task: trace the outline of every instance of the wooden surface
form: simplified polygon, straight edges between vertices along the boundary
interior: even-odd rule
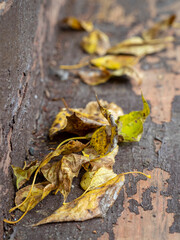
[[[31,210],[21,222],[14,226],[4,225],[4,235],[7,240],[9,235],[12,239],[24,240],[29,239],[47,240],[52,239],[83,239],[115,240],[124,239],[133,240],[144,239],[149,240],[153,239],[157,240],[180,239],[180,161],[180,75],[180,44],[179,40],[168,49],[157,54],[143,58],[138,66],[144,75],[142,84],[139,88],[132,80],[124,78],[111,80],[105,84],[94,87],[87,86],[71,73],[66,81],[59,77],[53,75],[51,70],[48,75],[43,76],[47,79],[44,87],[45,93],[41,101],[41,107],[38,119],[28,146],[34,151],[33,156],[27,156],[28,160],[41,159],[47,152],[50,146],[47,138],[48,130],[56,114],[63,104],[59,99],[63,97],[71,107],[83,107],[90,101],[95,100],[94,91],[101,98],[110,102],[112,101],[122,107],[125,113],[142,108],[140,93],[141,89],[151,107],[151,114],[145,123],[143,137],[139,143],[121,144],[114,169],[116,173],[137,170],[151,174],[152,178],[147,180],[141,176],[132,176],[126,177],[126,183],[117,200],[104,219],[94,219],[84,222],[75,222],[43,225],[34,229],[30,225],[50,214],[61,205],[63,200],[60,194],[47,196],[35,209]],[[93,20],[98,28],[107,33],[110,37],[112,44],[139,33],[155,21],[162,19],[172,12],[176,13],[180,22],[180,1],[161,1],[156,0],[150,1],[135,0],[123,1],[102,0],[96,1],[71,0],[65,2],[60,10],[59,19],[71,15]],[[57,28],[57,39],[53,52],[49,53],[49,58],[44,60],[45,64],[54,68],[62,64],[75,64],[87,55],[83,53],[79,46],[82,36],[86,34],[82,32],[67,31]],[[79,177],[72,183],[75,187],[68,200],[72,199],[80,195],[82,191],[79,186]],[[17,159],[11,149],[11,164],[21,166],[26,158],[22,156]],[[8,216],[7,209],[10,205],[13,206],[13,196],[8,191],[9,200],[3,215]],[[12,177],[12,173],[9,167],[7,174],[9,181],[9,185],[13,189]],[[21,213],[17,210],[14,217],[19,218]],[[178,39],[180,36],[180,28],[175,33]],[[9,137],[14,134],[10,132]]]

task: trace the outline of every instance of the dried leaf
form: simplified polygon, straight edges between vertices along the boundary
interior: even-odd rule
[[[56,161],[58,162],[48,163],[44,166],[41,169],[41,171],[43,175],[46,179],[49,182],[53,184],[54,184],[54,186],[58,187],[59,182],[59,178],[58,175],[60,170],[61,162],[62,161]]]
[[[97,102],[93,101],[94,102],[89,102],[85,108],[73,109],[70,110],[74,113],[70,114],[69,114],[67,110],[64,108],[58,113],[49,131],[49,135],[51,139],[55,136],[61,132],[67,132],[74,133],[81,136],[86,134],[95,130],[103,125],[105,125],[107,122],[103,117],[98,106]],[[120,107],[113,103],[109,103],[109,105],[106,101],[100,100],[101,104],[109,109],[116,118],[124,113]]]
[[[62,22],[66,24],[71,28],[75,30],[84,30],[88,32],[91,32],[92,31],[94,27],[92,23],[93,22],[78,19],[74,17],[68,17],[62,20]]]
[[[72,183],[73,178],[78,176],[80,170],[83,164],[89,162],[89,158],[86,157],[81,155],[73,154],[72,154],[64,156],[61,160],[61,162],[60,169],[58,175],[58,182],[59,180],[58,190],[63,194],[64,198],[64,202],[65,202],[69,194],[71,189]]]
[[[111,75],[111,73],[110,72],[106,70],[101,70],[103,71],[98,71],[94,72],[90,71],[79,71],[78,74],[83,81],[87,84],[93,86],[101,84],[106,82],[110,79]]]
[[[166,48],[167,44],[168,43],[174,41],[174,38],[170,37],[169,37],[162,39],[155,39],[147,41],[146,41],[139,37],[133,37],[131,38],[126,40],[108,49],[107,53],[114,54],[131,54],[140,57],[142,57],[146,55],[155,53],[160,51]]]
[[[98,127],[103,126],[101,125],[103,124],[85,117],[77,110],[77,112],[73,112],[72,114],[67,113],[66,109],[62,109],[57,115],[49,131],[49,135],[51,139],[56,135],[61,132],[67,132],[76,134],[80,136],[84,135],[97,129]]]
[[[38,167],[40,163],[36,161],[31,162],[28,166],[27,166],[23,169],[19,167],[14,167],[16,166],[11,165],[13,169],[14,174],[16,177],[16,185],[18,190],[26,181],[28,181],[33,173]]]
[[[97,171],[99,168],[104,167],[109,169],[113,169],[112,168],[115,162],[115,156],[117,155],[118,151],[118,146],[115,147],[112,152],[111,151],[108,155],[101,157],[99,157],[99,156],[95,149],[90,146],[88,146],[83,150],[83,154],[89,158],[90,160],[90,162],[84,165],[84,168],[91,171]]]
[[[97,58],[94,58],[89,62],[97,67],[103,67],[107,69],[109,69],[116,70],[121,68],[125,66],[133,66],[138,62],[138,58],[134,56],[119,55],[119,56],[112,55],[109,55],[101,57]]]
[[[95,30],[90,33],[89,34],[88,36],[84,36],[82,40],[81,47],[82,45],[83,50],[90,54],[94,54],[95,53],[99,55],[104,55],[109,47],[110,47],[110,44],[109,39],[107,35],[101,31],[97,30]]]
[[[118,128],[114,118],[112,114],[107,109],[103,107],[96,96],[99,107],[103,115],[108,121],[109,125],[103,126],[95,131],[92,135],[90,142],[91,146],[93,146],[93,147],[100,156],[103,156],[107,154],[113,150],[117,145],[118,139]]]
[[[48,182],[45,182],[41,183],[35,184],[31,193],[31,195],[25,203],[19,207],[18,207],[21,211],[26,212],[28,208],[28,212],[29,211],[33,208],[42,200],[53,190],[54,190],[54,186]],[[26,198],[28,194],[31,187],[32,186],[27,186],[19,190],[16,194],[15,202],[16,206],[17,206],[22,203],[24,198]]]
[[[146,40],[149,40],[154,39],[160,36],[159,35],[159,34],[165,31],[173,25],[176,18],[176,15],[172,14],[174,15],[172,15],[165,19],[155,24],[154,25],[153,27],[147,30],[142,33],[142,37]]]
[[[33,226],[36,226],[52,222],[78,221],[82,221],[94,218],[95,217],[104,217],[107,211],[113,204],[117,198],[120,191],[124,183],[124,176],[121,174],[111,179],[107,182],[100,186],[96,189],[90,191],[76,199],[64,205],[57,210],[50,216],[42,220]]]
[[[139,111],[134,111],[119,117],[116,121],[118,128],[119,141],[123,141],[127,142],[132,141],[139,141],[143,132],[143,124],[145,121],[150,112],[149,106],[142,94],[143,107],[144,105],[143,110]]]
[[[114,173],[112,169],[104,168],[106,167],[102,167],[97,170],[98,171],[90,172],[86,172],[83,176],[80,183],[81,187],[87,192],[88,191],[90,191],[105,183],[111,179],[117,176],[118,175]]]

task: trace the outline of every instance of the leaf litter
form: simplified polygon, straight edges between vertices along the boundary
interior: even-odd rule
[[[84,67],[88,67],[88,69],[78,71],[77,73],[81,80],[87,84],[92,86],[101,84],[105,83],[114,77],[118,77],[119,78],[125,75],[132,79],[134,79],[137,85],[141,84],[142,80],[141,74],[136,69],[136,65],[141,59],[147,55],[157,53],[167,48],[171,43],[175,41],[174,37],[167,34],[169,28],[175,28],[179,24],[175,21],[177,16],[173,14],[161,21],[156,23],[148,29],[143,31],[140,36],[134,36],[130,38],[118,43],[113,46],[110,46],[110,41],[108,35],[98,29],[93,28],[83,38],[80,45],[84,51],[92,56],[92,57],[89,61],[83,62],[73,65],[61,65],[60,68],[69,70],[78,69]],[[91,68],[91,65],[97,69],[94,72]],[[102,56],[98,58],[93,56],[96,55],[94,54]]]
[[[144,105],[143,110],[134,112],[124,115],[122,109],[114,103],[110,103],[100,100],[96,97],[96,102],[91,102],[83,109],[72,109],[68,107],[61,110],[57,115],[55,120],[50,129],[49,135],[53,139],[56,134],[64,131],[77,134],[79,128],[79,135],[65,140],[58,145],[56,149],[47,154],[41,162],[34,161],[22,169],[12,166],[17,180],[17,187],[21,189],[16,192],[15,205],[10,211],[11,212],[18,208],[25,213],[16,221],[12,221],[4,219],[5,222],[12,224],[19,222],[23,217],[41,201],[52,192],[56,194],[59,190],[64,198],[64,204],[50,216],[38,222],[35,226],[51,222],[74,221],[82,221],[96,217],[104,217],[107,211],[116,200],[125,180],[124,175],[131,173],[139,173],[145,175],[144,173],[136,172],[123,173],[117,174],[112,170],[119,147],[118,145],[123,141],[139,141],[143,130],[143,124],[149,113],[149,107],[142,94],[142,100]],[[72,187],[72,182],[74,177],[78,177],[81,168],[84,168],[86,172],[83,176],[80,184],[84,192],[81,196],[70,202],[66,202]],[[27,181],[34,172],[32,184],[22,187],[23,184]],[[44,180],[38,183],[35,183],[38,174],[43,176]],[[79,117],[83,123],[77,127],[76,121]],[[77,114],[76,118],[71,119],[68,123],[70,116]],[[92,120],[96,123],[95,128],[92,128]],[[57,124],[63,128],[56,128],[52,131]],[[87,142],[83,144],[80,140]],[[84,127],[84,123],[87,125]],[[67,127],[69,123],[70,127]]]
[[[70,108],[65,103],[65,108],[61,109],[57,115],[49,131],[49,136],[51,140],[63,132],[68,132],[77,136],[65,140],[58,145],[55,149],[45,156],[41,162],[37,161],[32,162],[23,168],[12,166],[16,180],[16,184],[17,190],[15,200],[15,207],[9,210],[11,212],[18,208],[25,213],[16,221],[11,221],[4,219],[5,222],[12,224],[19,222],[22,218],[42,200],[53,191],[56,194],[59,190],[64,198],[64,204],[52,214],[34,225],[35,226],[52,222],[77,221],[83,221],[97,217],[104,217],[108,209],[112,206],[124,184],[126,174],[142,174],[149,178],[151,177],[141,172],[130,172],[117,174],[113,172],[113,167],[121,142],[129,142],[140,141],[143,131],[143,125],[150,112],[148,104],[142,94],[143,109],[139,111],[133,111],[128,114],[124,114],[122,109],[114,103],[110,103],[100,100],[96,96],[97,101],[88,103],[85,108],[74,109]],[[165,36],[168,28],[177,26],[175,15],[171,15],[143,32],[141,36],[135,36],[110,47],[110,43],[108,35],[95,28],[91,22],[78,19],[73,17],[69,17],[63,20],[63,23],[75,30],[83,30],[89,33],[83,37],[81,44],[83,50],[90,54],[94,54],[101,55],[101,57],[94,57],[87,61],[71,66],[60,66],[62,68],[71,70],[86,66],[93,66],[98,69],[95,71],[79,71],[78,73],[81,79],[86,83],[90,85],[97,85],[106,82],[113,77],[118,77],[125,75],[135,79],[139,85],[141,82],[141,78],[135,67],[141,58],[149,54],[153,54],[167,48],[169,43],[175,40],[172,36]],[[70,202],[66,202],[72,187],[72,182],[74,177],[78,177],[79,173],[82,168],[86,171],[81,180],[80,184],[85,193]],[[43,182],[35,183],[38,174],[44,178]],[[32,176],[33,180],[31,185],[23,186]]]

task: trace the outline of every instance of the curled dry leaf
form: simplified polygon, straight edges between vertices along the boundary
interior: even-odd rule
[[[117,155],[119,147],[117,146],[113,149],[114,150],[107,155],[102,157],[99,157],[99,156],[95,149],[90,146],[88,146],[83,150],[83,154],[89,158],[90,162],[84,165],[84,168],[89,171],[97,171],[99,168],[104,167],[109,169],[113,169],[112,168],[115,162],[115,156]]]
[[[95,53],[99,55],[104,55],[109,47],[110,47],[109,37],[106,34],[99,30],[95,30],[90,33],[89,34],[88,36],[84,36],[82,40],[81,45],[84,51],[85,51],[90,54],[94,54]]]
[[[67,203],[54,212],[52,215],[42,220],[36,224],[33,225],[36,226],[52,222],[76,221],[83,221],[97,217],[104,217],[107,211],[113,204],[117,198],[120,191],[124,183],[124,175],[120,174],[105,183],[97,188],[84,194],[71,202]]]
[[[64,202],[65,202],[69,194],[71,189],[72,183],[73,178],[78,176],[80,170],[83,164],[89,162],[89,158],[86,157],[81,155],[73,154],[69,154],[71,155],[67,155],[62,158],[60,167],[58,175],[58,180],[59,182],[58,189],[62,194],[64,197]]]
[[[22,211],[24,212],[29,211],[33,208],[42,200],[53,190],[54,190],[54,185],[53,185],[48,182],[43,182],[41,183],[35,184],[31,193],[31,195],[26,202],[19,207],[18,208]],[[26,198],[29,192],[31,186],[27,186],[19,190],[16,194],[15,203],[17,206],[22,203],[24,198]]]
[[[28,181],[33,173],[38,167],[40,163],[36,161],[34,161],[32,162],[24,168],[23,169],[19,167],[16,167],[12,165],[13,170],[14,174],[16,177],[16,185],[18,190],[26,181]]]
[[[160,34],[165,31],[173,25],[176,18],[176,15],[172,14],[172,15],[161,21],[157,23],[155,23],[153,27],[147,30],[146,30],[142,33],[142,37],[146,40],[149,40],[154,39],[158,37],[159,37]]]
[[[59,133],[62,132],[67,132],[74,133],[78,135],[84,135],[89,132],[91,132],[95,130],[103,125],[107,124],[107,120],[103,117],[99,108],[97,102],[93,101],[89,102],[85,108],[73,109],[71,109],[72,113],[70,115],[64,107],[57,115],[49,131],[49,135],[51,139]],[[119,116],[123,114],[122,108],[121,108],[114,103],[107,103],[106,101],[100,100],[101,104],[109,109],[112,114],[117,118]]]
[[[78,19],[74,17],[68,17],[64,19],[61,21],[71,28],[75,30],[84,30],[88,32],[91,32],[92,31],[94,27],[92,23],[93,22]]]
[[[69,114],[66,109],[62,109],[57,115],[49,131],[49,135],[51,139],[56,135],[61,132],[67,132],[76,134],[80,136],[83,136],[89,132],[91,132],[95,130],[99,127],[103,125],[97,121],[90,119],[86,117],[77,110],[77,112],[73,112],[72,114]]]
[[[98,129],[93,133],[90,141],[90,145],[93,146],[93,147],[100,156],[103,156],[107,154],[113,150],[117,145],[118,141],[118,127],[116,123],[113,115],[107,109],[103,107],[96,96],[99,107],[103,115],[108,121],[109,125],[103,126]]]
[[[138,62],[138,58],[135,56],[117,55],[119,56],[113,55],[106,55],[108,56],[98,57],[100,58],[95,58],[91,60],[90,61],[91,64],[97,67],[103,68],[102,67],[107,69],[116,70],[126,66],[133,66]]]
[[[111,75],[112,74],[108,71],[104,69],[103,70],[94,72],[90,71],[79,71],[78,74],[83,82],[84,82],[89,85],[93,86],[101,84],[106,82],[110,79]]]
[[[119,117],[116,121],[116,122],[118,126],[118,131],[119,141],[123,141],[127,142],[132,141],[139,141],[141,138],[143,131],[143,124],[145,121],[150,112],[149,106],[142,94],[143,108],[143,110],[139,111],[134,111]]]
[[[141,84],[142,80],[141,74],[134,68],[130,66],[125,66],[117,70],[111,72],[105,69],[102,69],[104,70],[94,72],[90,71],[79,71],[78,73],[81,79],[87,84],[92,86],[101,84],[106,82],[112,78],[115,77],[121,77],[125,75],[135,80],[136,84]]]
[[[169,37],[162,39],[160,39],[144,40],[142,38],[138,37],[132,37],[132,38],[125,40],[112,47],[109,49],[108,49],[107,53],[112,54],[129,54],[134,55],[140,57],[142,57],[146,55],[155,53],[165,49],[168,43],[174,41],[174,39],[173,37]]]
[[[90,191],[105,183],[111,179],[117,176],[118,175],[114,173],[112,169],[104,168],[106,167],[102,167],[97,170],[98,171],[90,172],[86,172],[83,176],[80,183],[81,187],[87,192],[88,191]]]

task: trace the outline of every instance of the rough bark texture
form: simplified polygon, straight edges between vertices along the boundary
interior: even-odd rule
[[[51,70],[48,75],[46,69],[48,64],[55,68],[62,64],[75,64],[85,55],[79,46],[82,36],[87,33],[81,32],[69,31],[57,28],[58,36],[54,51],[50,53],[49,43],[53,35],[54,27],[60,9],[60,18],[72,15],[87,19],[91,19],[96,22],[96,27],[110,35],[112,45],[128,37],[138,34],[146,27],[155,21],[162,19],[172,12],[180,15],[180,1],[160,1],[156,0],[148,1],[135,0],[123,1],[105,0],[93,1],[71,0],[66,2],[64,7],[60,8],[64,1],[36,1],[14,1],[8,11],[2,12],[0,28],[1,35],[0,48],[1,57],[4,59],[1,64],[1,73],[3,84],[1,82],[1,107],[2,111],[0,136],[2,156],[1,165],[1,182],[0,189],[2,193],[1,210],[1,216],[9,217],[8,210],[13,205],[14,197],[14,191],[13,178],[9,167],[10,163],[15,165],[22,166],[24,160],[42,159],[50,146],[47,139],[48,129],[60,107],[64,107],[60,99],[64,97],[70,107],[83,107],[90,101],[95,100],[94,91],[101,98],[110,102],[112,101],[121,106],[126,113],[133,110],[138,110],[142,107],[139,87],[127,78],[115,79],[105,84],[94,87],[90,87],[81,82],[74,74],[69,74],[67,81],[61,81],[64,77],[61,73],[61,78],[53,75]],[[33,228],[29,225],[49,215],[61,205],[63,200],[60,194],[49,196],[35,208],[29,212],[25,218],[15,226],[10,226],[6,224],[0,226],[6,240],[9,236],[13,239],[23,240],[30,239],[84,239],[114,240],[125,239],[180,239],[180,208],[179,201],[180,191],[179,180],[180,164],[180,127],[179,123],[180,115],[180,86],[179,82],[180,70],[180,44],[178,40],[168,50],[143,59],[138,66],[144,74],[143,82],[141,88],[151,107],[151,115],[145,123],[143,137],[139,143],[121,144],[114,170],[118,173],[133,170],[143,171],[152,175],[152,180],[143,181],[144,177],[138,176],[130,176],[126,178],[126,183],[117,200],[104,219],[95,219],[81,223],[67,223],[51,224]],[[80,195],[82,191],[78,186],[80,180],[78,177],[73,183],[75,187],[69,197],[69,201]],[[15,211],[15,217],[19,218],[21,212]],[[176,37],[180,36],[180,30],[177,28]],[[53,14],[45,10],[52,9]],[[50,59],[45,58],[49,53]],[[42,94],[45,89],[46,94]],[[29,152],[34,156],[29,156]]]

